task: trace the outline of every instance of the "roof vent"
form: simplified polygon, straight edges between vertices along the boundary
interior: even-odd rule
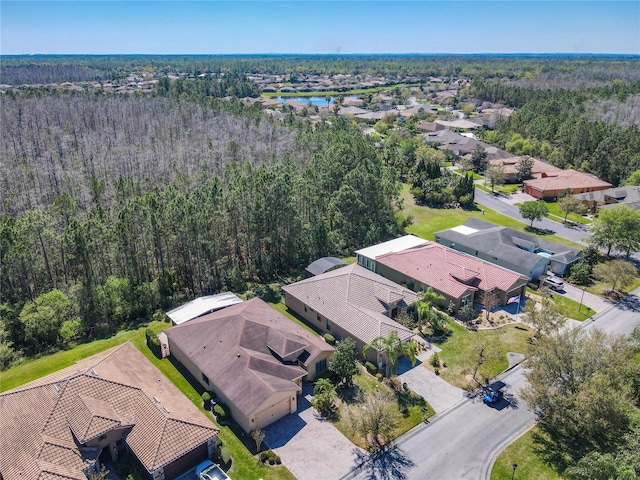
[[[239,353],[238,352],[237,357],[240,358],[241,354]]]
[[[98,372],[97,374],[96,370],[92,369],[91,370],[92,375],[97,376],[98,376]]]
[[[54,388],[56,392],[60,392],[61,391],[61,387],[56,383],[55,385],[54,383]]]
[[[155,395],[153,398],[154,402],[159,403],[160,403],[160,401]]]
[[[169,410],[164,406],[163,405],[162,409],[165,413],[169,413]]]

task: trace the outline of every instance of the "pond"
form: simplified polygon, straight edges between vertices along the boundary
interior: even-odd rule
[[[283,102],[283,103],[295,101],[305,104],[311,103],[314,105],[323,106],[327,106],[327,97],[314,96],[304,97],[286,97],[278,96],[274,98],[279,102]],[[335,97],[331,96],[333,97],[329,97],[329,103],[330,105],[334,103]],[[348,96],[344,98],[358,98],[355,96]]]

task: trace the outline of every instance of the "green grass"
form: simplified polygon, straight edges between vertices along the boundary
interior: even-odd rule
[[[500,454],[495,463],[492,470],[490,480],[511,480],[513,471],[512,464],[517,462],[517,468],[514,476],[519,480],[536,480],[540,479],[551,480],[558,480],[563,479],[551,466],[547,465],[541,457],[535,453],[535,445],[533,439],[533,434],[535,429],[528,432],[509,446]]]
[[[442,378],[453,385],[462,388],[476,385],[470,385],[467,379],[469,368],[472,364],[471,354],[476,338],[481,339],[496,336],[496,358],[480,367],[479,373],[486,378],[492,378],[508,368],[507,352],[527,353],[532,332],[526,327],[522,325],[508,325],[498,329],[471,331],[455,322],[449,321],[447,325],[451,331],[451,335],[443,340],[432,342],[440,347],[442,351],[439,355],[440,359],[447,367],[441,370]]]
[[[512,218],[485,208],[485,215],[482,214],[482,210],[478,208],[465,210],[457,209],[434,208],[416,205],[410,191],[408,183],[402,186],[401,197],[404,205],[403,214],[413,217],[413,224],[407,227],[407,232],[432,241],[436,232],[454,227],[463,223],[471,217],[529,233],[526,225]],[[581,250],[582,246],[560,237],[553,235],[545,235],[543,238]]]
[[[558,202],[545,201],[546,204],[551,216],[558,217],[554,219],[563,223],[565,215],[562,211],[561,213]],[[567,217],[567,221],[570,221],[582,224],[590,224],[591,220],[587,218],[572,212]]]
[[[170,326],[170,323],[158,322],[152,322],[137,329],[122,331],[112,337],[78,345],[72,348],[35,359],[27,360],[0,373],[0,391],[6,391],[72,365],[82,359],[131,340],[137,346],[146,344],[144,330],[149,327],[157,333]]]
[[[612,286],[610,282],[595,281],[592,285],[587,287],[586,291],[593,294],[600,296],[604,296],[605,293],[610,291]],[[616,285],[616,292],[628,293],[636,288],[640,287],[640,277],[636,276],[631,286],[622,289],[619,285]]]
[[[489,183],[488,182],[486,186],[482,183],[476,183],[475,186],[480,189],[488,193],[492,193],[496,192],[501,193],[506,195],[510,195],[515,192],[519,190],[519,185],[515,184],[501,185],[495,185],[493,192]]]
[[[426,418],[433,416],[435,412],[431,406],[421,397],[416,394],[411,394],[404,392],[395,392],[394,394],[398,402],[398,411],[402,413],[403,405],[407,408],[405,415],[401,414],[401,418],[400,422],[394,431],[391,437],[396,438],[410,430],[419,424]],[[348,404],[357,403],[365,392],[372,392],[377,389],[381,389],[389,392],[393,392],[390,388],[379,382],[361,366],[361,372],[354,377],[354,387],[349,388],[341,401]],[[329,420],[339,431],[353,443],[363,448],[368,448],[365,439],[359,436],[352,434],[345,426],[340,415],[339,409]],[[426,408],[427,412],[423,417],[422,408]]]
[[[560,312],[567,318],[583,321],[589,318],[595,314],[595,312],[585,305],[580,308],[580,303],[561,295],[553,293],[546,294],[559,308]],[[527,292],[532,293],[530,294],[541,296],[545,294],[539,290],[533,290],[527,287]]]
[[[213,421],[213,415],[203,409],[201,397],[203,390],[199,383],[193,380],[189,372],[171,362],[169,358],[159,359],[146,346],[145,330],[147,325],[134,330],[124,331],[108,339],[99,340],[76,346],[75,348],[25,362],[1,373],[0,391],[8,390],[74,364],[77,361],[128,341],[130,341],[195,405],[209,418]],[[268,466],[259,464],[247,446],[254,442],[246,435],[247,445],[238,437],[243,435],[239,427],[219,426],[220,430],[219,437],[231,453],[233,461],[229,474],[231,478],[245,479],[255,479],[294,480],[295,478],[285,466]],[[147,326],[157,332],[169,327],[170,323],[152,322]]]

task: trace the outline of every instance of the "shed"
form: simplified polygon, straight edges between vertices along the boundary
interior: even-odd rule
[[[305,270],[309,276],[314,276],[348,265],[347,263],[340,259],[335,257],[322,257],[311,263]]]

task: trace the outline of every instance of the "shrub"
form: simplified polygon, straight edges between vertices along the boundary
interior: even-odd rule
[[[271,450],[266,450],[268,451],[261,452],[259,458],[262,463],[267,463],[267,462],[271,465],[277,464],[281,464],[281,459],[276,453]]]
[[[208,393],[210,392],[204,391],[206,392],[203,392],[201,398],[202,396],[203,404],[204,408],[207,410],[210,408],[211,404],[211,395]]]
[[[214,413],[218,422],[220,423],[225,422],[228,420],[229,415],[227,407],[223,404],[222,403],[218,403],[214,406],[213,411]]]
[[[382,381],[384,377],[382,373],[378,372],[377,374],[376,372],[376,378],[378,382],[382,382]]]
[[[225,466],[229,465],[232,459],[230,450],[226,447],[221,447],[220,450],[220,459]]]
[[[434,373],[437,375],[440,375],[440,369],[439,367],[435,367],[434,369]]]
[[[478,312],[474,309],[472,304],[469,303],[460,308],[459,313],[466,321],[475,319],[478,315]]]
[[[161,358],[162,356],[161,345],[159,340],[157,336],[151,329],[147,328],[145,331],[146,341],[147,345],[157,358]]]
[[[328,344],[333,346],[336,342],[336,340],[334,336],[328,333],[324,333],[323,337]]]
[[[378,370],[376,366],[372,363],[368,361],[365,364],[365,366],[367,370],[370,374],[374,375],[376,374]]]
[[[432,366],[435,367],[439,367],[440,365],[440,360],[439,356],[437,352],[435,352],[431,357],[430,361]]]

